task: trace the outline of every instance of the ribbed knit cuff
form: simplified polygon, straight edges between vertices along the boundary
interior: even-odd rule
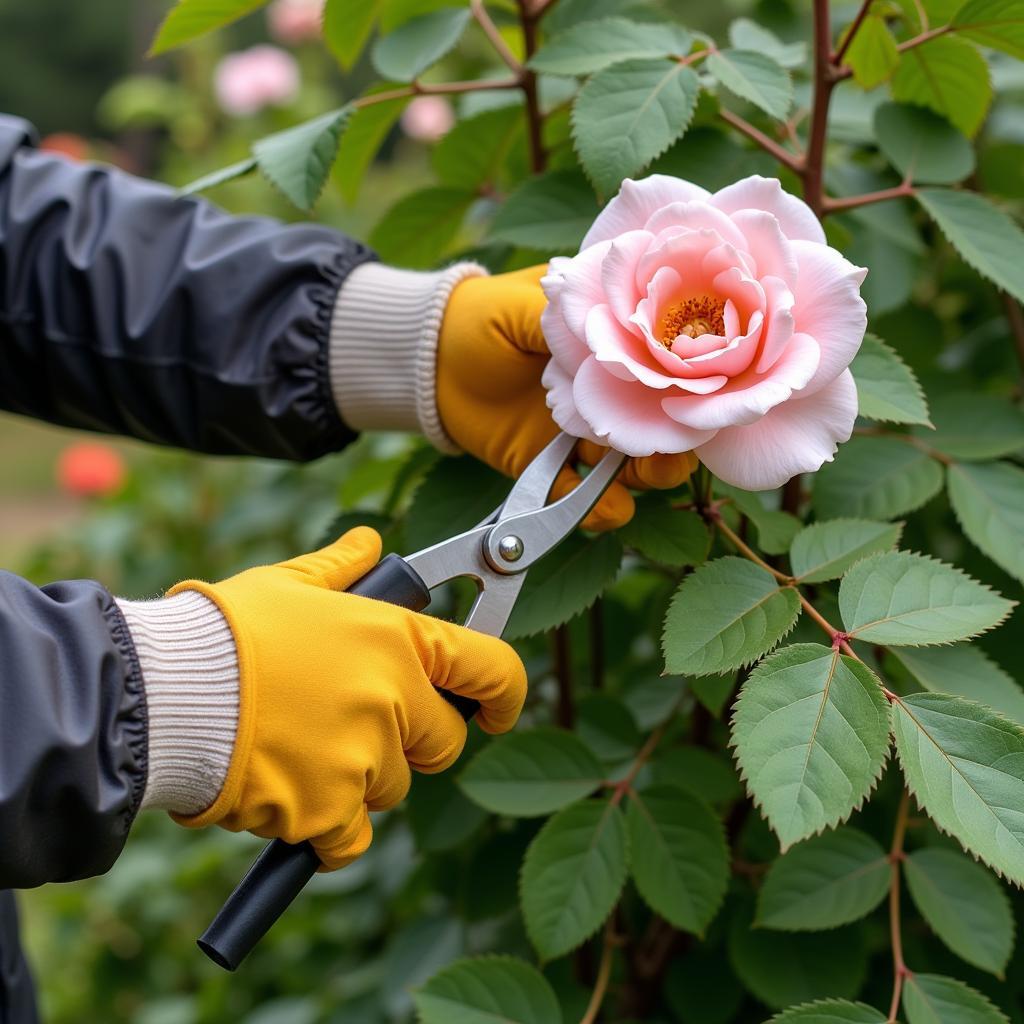
[[[443,429],[436,404],[436,365],[438,338],[445,310],[454,287],[466,278],[486,275],[485,269],[467,261],[437,272],[420,272],[397,269],[378,263],[366,263],[353,270],[340,289],[331,324],[329,363],[333,395],[341,418],[354,430],[400,430],[421,432],[437,449],[455,454],[459,450]]]
[[[173,597],[143,602],[117,600],[130,630],[141,668],[148,712],[148,780],[141,808],[162,809],[189,816],[198,813],[213,804],[224,783],[232,756],[238,720],[239,697],[238,662],[232,632],[217,606],[199,593],[184,592]]]

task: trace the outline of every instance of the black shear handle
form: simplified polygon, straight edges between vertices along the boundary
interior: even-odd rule
[[[309,841],[294,845],[275,839],[266,846],[197,942],[200,949],[219,966],[234,971],[258,942],[306,885],[320,866],[320,861]],[[382,559],[371,571],[350,588],[351,593],[388,602],[415,611],[422,611],[430,603],[430,593],[417,573],[399,556],[392,554]],[[480,707],[477,701],[441,690],[442,696],[457,708],[467,722]]]

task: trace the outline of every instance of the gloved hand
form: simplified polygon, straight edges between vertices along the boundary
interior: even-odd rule
[[[436,392],[438,411],[446,432],[459,447],[509,476],[517,476],[558,430],[546,405],[546,392],[540,381],[549,354],[539,322],[546,300],[539,283],[547,268],[539,266],[490,277],[470,277],[455,286],[442,321],[437,353]],[[692,453],[632,459],[582,525],[587,529],[602,530],[620,527],[632,517],[635,505],[627,488],[671,488],[683,483],[698,464]],[[577,473],[566,467],[553,488],[555,498],[568,492],[580,481]],[[590,442],[582,442],[578,454],[584,463],[593,465],[606,450]]]
[[[214,804],[198,815],[175,818],[186,826],[216,825],[293,843],[309,838],[327,869],[344,866],[368,849],[372,832],[368,811],[393,807],[405,797],[410,785],[410,767],[428,774],[443,771],[458,758],[466,738],[466,724],[435,686],[477,699],[481,706],[476,721],[489,733],[507,732],[518,718],[526,692],[526,673],[514,649],[498,639],[378,601],[342,593],[379,561],[381,544],[378,533],[360,526],[320,551],[276,565],[251,569],[217,585],[187,580],[170,591],[196,590],[214,602],[227,619],[236,643],[240,673],[239,718],[234,751],[224,786]]]

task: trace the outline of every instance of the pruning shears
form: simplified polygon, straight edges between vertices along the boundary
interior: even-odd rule
[[[349,592],[422,612],[431,601],[430,590],[457,577],[469,577],[479,590],[464,625],[483,633],[499,637],[505,629],[529,568],[571,534],[612,483],[626,456],[609,450],[574,490],[548,505],[548,498],[556,477],[571,457],[578,439],[561,432],[535,457],[512,487],[505,501],[477,527],[408,556],[388,555],[351,588]],[[320,861],[310,843],[291,844],[274,839],[264,849],[198,941],[199,949],[227,971],[235,969],[320,868]],[[479,708],[477,701],[442,690],[441,694],[469,721]]]

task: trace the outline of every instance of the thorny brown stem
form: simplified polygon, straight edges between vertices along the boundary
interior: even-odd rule
[[[914,195],[914,188],[910,182],[905,181],[898,186],[853,196],[837,198],[825,197],[823,201],[823,213],[836,213],[843,212],[860,207],[894,199],[907,198]]]
[[[798,174],[803,174],[803,161],[801,157],[790,152],[746,120],[727,109],[723,108],[719,113],[723,120],[767,152],[775,159],[791,170]]]
[[[720,513],[717,509],[709,508],[707,517],[712,523],[745,557],[770,573],[781,583],[788,585],[793,583],[792,577],[774,568],[754,552],[722,519]]]
[[[528,129],[528,135],[532,172],[537,173],[542,172],[546,166],[547,156],[544,148],[542,131],[543,125],[543,115],[540,109],[536,73],[524,66],[520,82],[525,101]],[[548,4],[544,3],[535,3],[531,4],[530,0],[517,0],[519,14],[524,40],[524,48],[527,62],[531,58],[537,47],[538,29],[537,21]]]
[[[888,1024],[895,1024],[899,1008],[904,981],[910,974],[905,962],[903,952],[900,910],[900,897],[901,865],[905,857],[903,846],[908,821],[909,803],[909,791],[904,789],[897,813],[892,844],[889,856],[891,875],[889,898],[889,916],[890,932],[893,960],[893,990],[888,1016]]]
[[[568,626],[564,624],[555,628],[552,639],[554,672],[556,677],[558,694],[556,714],[557,724],[564,728],[572,728],[575,718],[575,710],[573,696],[571,653]]]

